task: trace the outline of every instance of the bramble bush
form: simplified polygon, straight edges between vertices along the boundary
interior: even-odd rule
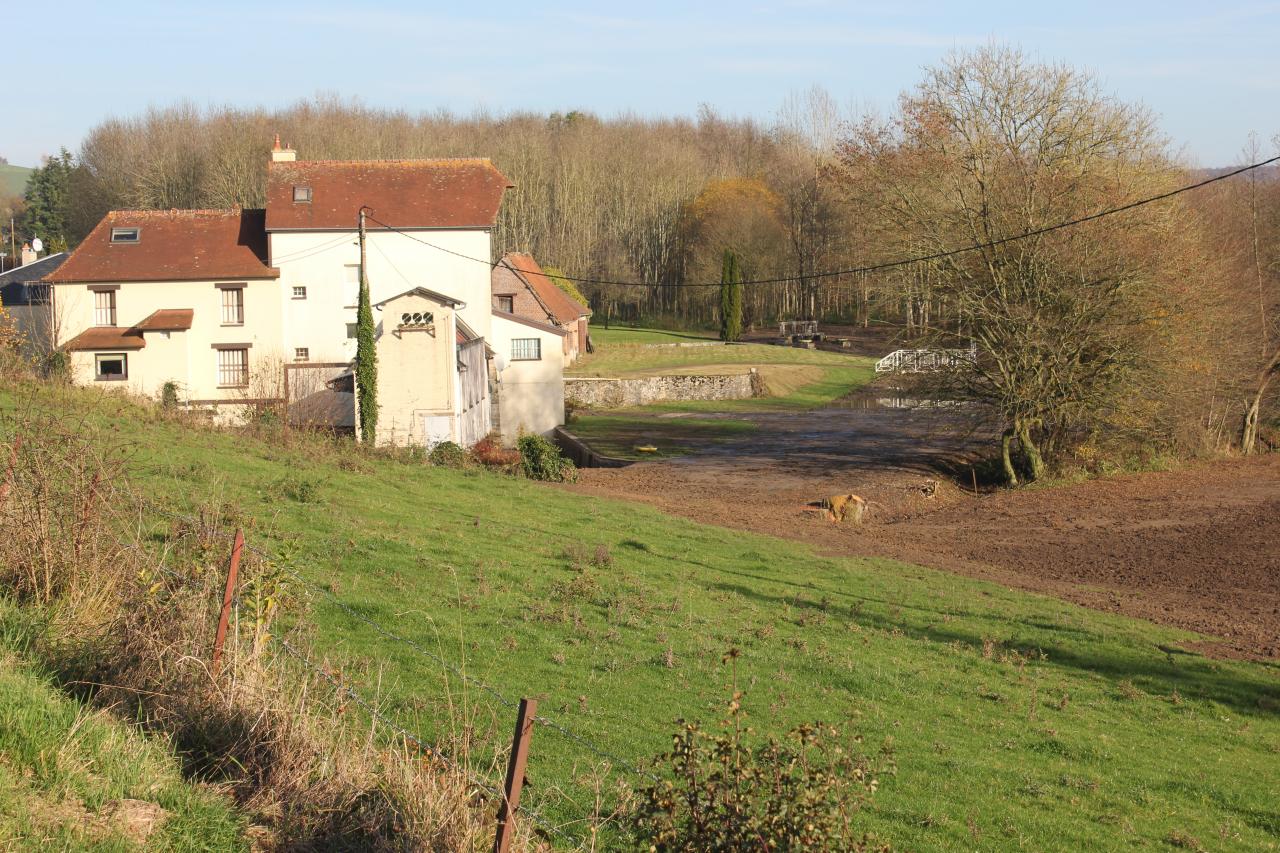
[[[573,482],[576,478],[576,468],[571,460],[564,457],[553,443],[539,435],[530,434],[521,436],[516,443],[521,456],[523,473],[530,479],[558,482]]]
[[[669,768],[669,776],[640,791],[631,818],[632,830],[653,851],[727,853],[731,851],[886,851],[890,849],[855,829],[854,817],[878,789],[877,772],[893,772],[889,756],[883,754],[880,768],[874,768],[867,758],[842,745],[836,728],[820,723],[802,725],[792,730],[782,741],[771,737],[763,743],[750,743],[751,730],[743,725],[742,693],[735,690],[720,732],[705,731],[696,723],[681,720],[671,750],[657,759]],[[731,650],[724,659],[737,658],[737,650]]]
[[[496,436],[491,434],[482,439],[471,448],[471,456],[475,461],[484,466],[510,472],[514,470],[522,461],[521,453],[516,449],[504,447]]]
[[[432,448],[427,457],[427,461],[434,466],[450,468],[460,468],[465,467],[467,460],[467,453],[461,446],[451,441],[441,441]]]

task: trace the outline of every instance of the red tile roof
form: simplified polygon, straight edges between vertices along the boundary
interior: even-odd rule
[[[572,333],[562,328],[537,321],[532,319],[496,309],[492,309],[492,315],[495,317],[518,323],[529,327],[556,334],[562,337]]]
[[[268,230],[312,229],[356,229],[360,206],[368,205],[372,217],[398,228],[458,227],[493,227],[504,192],[512,183],[486,158],[461,159],[354,161],[313,161],[271,162],[268,167],[267,211],[266,226]],[[310,187],[311,202],[293,202],[294,187]]]
[[[42,280],[53,283],[255,279],[279,277],[279,271],[266,266],[266,239],[263,210],[221,210],[110,211],[98,224],[63,264]],[[111,243],[111,229],[120,227],[139,228],[138,243]]]
[[[114,350],[118,349],[137,350],[145,346],[142,334],[134,329],[118,327],[92,327],[79,334],[66,343],[63,348],[69,351],[102,350]]]
[[[184,331],[192,328],[194,313],[193,309],[161,309],[154,312],[133,328],[138,331]]]
[[[535,295],[556,323],[565,324],[576,322],[580,317],[591,315],[590,309],[570,297],[549,278],[531,255],[523,253],[511,252],[505,254],[499,263],[504,264],[511,269],[530,286]]]

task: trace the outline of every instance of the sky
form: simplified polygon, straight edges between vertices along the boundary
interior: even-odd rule
[[[891,111],[899,93],[920,81],[922,68],[942,61],[951,52],[993,42],[1018,46],[1038,60],[1065,62],[1095,74],[1111,94],[1152,108],[1177,150],[1193,165],[1208,167],[1239,163],[1250,131],[1257,132],[1271,154],[1280,128],[1280,2],[1016,2],[756,2],[507,2],[257,2],[135,2],[130,3],[68,2],[44,9],[34,4],[6,17],[4,56],[13,97],[0,119],[0,155],[17,165],[36,165],[63,145],[73,150],[97,122],[185,100],[203,106],[282,106],[320,94],[355,98],[371,106],[420,111],[588,110],[605,117],[621,113],[694,115],[703,102],[728,115],[771,120],[789,94],[820,85],[851,110]]]

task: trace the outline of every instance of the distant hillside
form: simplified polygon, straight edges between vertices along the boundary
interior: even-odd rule
[[[1,164],[0,169],[0,198],[24,195],[27,182],[30,176],[35,170],[31,168],[5,164]]]

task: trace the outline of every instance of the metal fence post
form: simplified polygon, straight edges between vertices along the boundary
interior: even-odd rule
[[[522,698],[519,704],[516,725],[504,789],[504,798],[498,811],[494,853],[507,853],[515,828],[515,820],[525,776],[529,747],[538,700]]]
[[[228,625],[231,606],[234,596],[241,554],[244,544],[244,537],[241,529],[237,529],[234,538],[231,553],[223,602],[216,634],[212,660],[212,672],[215,679],[218,675],[223,646]]]

